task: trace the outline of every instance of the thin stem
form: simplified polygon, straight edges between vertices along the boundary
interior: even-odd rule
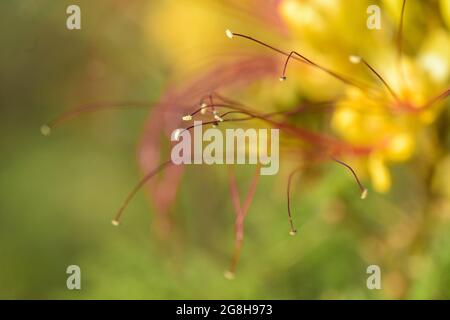
[[[50,134],[52,129],[64,123],[69,120],[77,117],[83,114],[87,113],[94,112],[106,109],[123,108],[136,108],[149,107],[152,105],[147,102],[130,101],[128,102],[104,103],[91,105],[79,107],[68,111],[61,114],[50,121],[46,124],[41,127],[41,132],[45,135]]]
[[[361,192],[361,199],[365,199],[367,196],[367,190],[362,184],[356,173],[351,166],[337,159],[332,156],[332,160],[339,164],[343,165],[344,166],[349,169],[354,177]]]
[[[366,89],[362,85],[357,83],[355,80],[349,79],[336,73],[336,72],[332,71],[327,68],[323,67],[302,55],[294,51],[288,53],[273,46],[254,38],[243,34],[237,33],[231,33],[235,36],[247,39],[270,49],[280,54],[284,55],[288,57],[288,62],[291,58],[293,59],[313,66],[325,72],[339,80],[345,83],[359,88],[360,89]],[[287,63],[286,61],[285,65],[286,67]]]
[[[402,41],[403,43],[403,28],[404,16],[405,12],[406,0],[403,0],[399,25],[397,31],[397,35],[396,39],[397,45],[397,54],[399,59],[401,59],[402,55],[403,47]]]
[[[305,62],[309,64],[311,64],[313,63],[302,55],[294,51],[291,51],[286,60],[284,65],[283,70],[282,77],[279,79],[284,80],[286,79],[286,71],[288,63],[290,60],[293,54],[295,54],[301,58]]]
[[[445,91],[433,98],[428,101],[428,102],[424,104],[422,108],[427,108],[431,106],[439,101],[446,99],[450,94],[450,89],[446,89]]]
[[[288,178],[287,191],[287,200],[288,218],[290,227],[290,231],[289,233],[290,235],[294,235],[298,232],[297,231],[294,226],[291,210],[290,194],[291,190],[291,185],[293,176],[303,168],[301,167],[299,167],[297,168],[291,172]]]
[[[396,101],[396,102],[400,103],[400,100],[398,96],[391,87],[379,73],[363,58],[361,58],[361,62],[368,68],[369,68],[372,73],[380,80],[390,93]]]
[[[239,259],[242,247],[244,235],[244,221],[249,209],[255,193],[259,178],[260,172],[260,165],[257,165],[243,205],[241,206],[236,178],[234,168],[230,167],[229,171],[230,193],[231,191],[232,200],[236,215],[235,226],[235,243],[234,252],[231,261],[229,270],[225,272],[225,276],[229,279],[233,279],[236,272],[237,266]]]
[[[112,221],[112,224],[116,226],[119,225],[120,219],[124,211],[137,192],[153,177],[168,166],[172,164],[172,163],[171,159],[161,164],[153,170],[146,174],[136,185],[128,195],[120,208]]]
[[[291,51],[284,65],[282,77],[281,76],[280,80],[286,80],[286,71],[288,63],[293,56],[294,54],[304,61],[304,62],[321,70],[339,80],[346,84],[351,85],[357,87],[361,89],[365,89],[365,87],[360,84],[359,84],[354,80],[348,79],[341,75],[337,74],[337,73],[326,68],[314,62],[302,55],[295,51]]]

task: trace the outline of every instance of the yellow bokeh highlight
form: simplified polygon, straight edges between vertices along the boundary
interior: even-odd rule
[[[368,168],[372,183],[373,187],[377,192],[384,193],[390,190],[391,184],[391,176],[388,168],[380,155],[370,155],[368,163]]]

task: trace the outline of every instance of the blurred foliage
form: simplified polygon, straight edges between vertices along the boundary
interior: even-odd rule
[[[169,64],[148,33],[147,13],[153,9],[153,1],[18,1],[0,2],[0,113],[0,298],[76,299],[80,298],[225,299],[384,298],[450,298],[450,157],[448,152],[429,161],[425,155],[393,168],[395,184],[387,195],[372,194],[362,203],[349,174],[334,165],[320,165],[302,175],[294,191],[293,206],[300,232],[295,238],[288,236],[284,180],[277,176],[262,178],[246,222],[246,236],[236,279],[230,282],[222,276],[232,252],[234,214],[230,200],[225,167],[195,166],[188,169],[174,208],[176,228],[171,239],[161,242],[151,228],[153,218],[151,205],[141,192],[126,211],[127,221],[119,228],[112,228],[110,220],[123,199],[140,175],[135,155],[137,142],[149,110],[117,110],[86,115],[60,128],[48,138],[39,135],[39,127],[56,114],[73,107],[99,101],[141,100],[155,102],[161,94]],[[75,2],[82,7],[82,31],[68,31],[65,27],[65,7]],[[66,287],[66,266],[78,264],[82,271],[82,291],[69,291]],[[375,263],[382,268],[382,290],[366,289],[366,267]],[[448,108],[436,125],[445,149],[450,148]],[[239,168],[241,185],[248,183],[252,169]]]

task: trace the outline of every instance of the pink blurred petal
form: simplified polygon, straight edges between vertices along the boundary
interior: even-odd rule
[[[218,66],[197,77],[184,86],[171,86],[154,108],[146,123],[142,137],[138,154],[139,162],[144,173],[150,171],[160,163],[167,160],[170,155],[162,154],[162,148],[169,150],[171,132],[182,125],[181,120],[182,115],[192,110],[199,102],[202,97],[215,91],[224,89],[231,90],[243,87],[254,81],[269,75],[274,75],[280,70],[276,59],[265,56],[244,57],[236,61]],[[159,217],[167,217],[171,206],[174,201],[184,168],[180,166],[170,166],[160,175],[159,179],[155,179],[149,182],[147,187],[148,193],[153,202]]]

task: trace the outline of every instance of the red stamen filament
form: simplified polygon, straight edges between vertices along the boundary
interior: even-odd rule
[[[364,147],[356,148],[344,142],[339,140],[334,137],[318,133],[312,132],[303,128],[294,126],[284,121],[283,122],[272,120],[268,116],[252,111],[252,109],[240,103],[227,98],[222,97],[217,94],[214,94],[227,104],[215,104],[215,107],[222,107],[227,108],[241,112],[250,116],[248,119],[227,119],[223,122],[256,119],[264,121],[281,130],[282,130],[288,134],[295,136],[308,142],[323,146],[323,147],[332,146],[339,149],[353,152],[359,154],[366,154],[371,151],[371,147]],[[216,121],[210,121],[203,124],[217,124]],[[297,110],[292,110],[293,113],[300,112]],[[186,129],[192,129],[195,126],[192,126]],[[289,115],[290,110],[285,113]],[[321,102],[318,104],[323,104],[326,102]]]
[[[379,79],[390,93],[397,103],[398,102],[400,105],[400,100],[398,96],[391,87],[379,73],[363,58],[361,56],[360,60],[375,76]]]
[[[397,31],[397,50],[398,58],[400,59],[402,55],[403,45],[402,47],[403,29],[404,14],[405,12],[406,0],[403,0],[401,12],[401,15],[399,25]]]
[[[241,205],[234,169],[230,168],[229,172],[230,180],[230,189],[232,200],[236,215],[235,224],[235,243],[234,252],[231,261],[229,270],[225,272],[225,277],[229,279],[233,279],[236,272],[237,266],[239,259],[242,247],[244,236],[244,221],[249,209],[254,196],[259,178],[260,172],[260,165],[257,165],[243,205]]]
[[[52,129],[64,123],[69,120],[77,117],[83,114],[87,113],[94,112],[106,109],[125,108],[135,108],[150,107],[151,104],[144,102],[139,102],[133,101],[131,102],[105,103],[104,104],[90,105],[77,108],[68,111],[63,113],[50,121],[46,124],[41,127],[41,133],[46,136],[50,134]]]
[[[447,98],[450,94],[450,89],[446,89],[444,92],[433,98],[428,101],[422,108],[427,108],[438,102]]]
[[[302,62],[315,67],[325,72],[339,80],[345,83],[359,88],[360,89],[364,89],[365,86],[361,85],[356,81],[351,79],[347,79],[346,77],[340,75],[335,72],[328,69],[316,63],[302,55],[294,51],[288,53],[273,46],[252,37],[243,34],[237,33],[231,33],[231,31],[227,30],[227,37],[230,33],[233,36],[235,36],[247,39],[263,46],[288,57],[285,65],[285,69],[288,62],[291,58],[298,61]],[[285,78],[285,72],[283,72],[283,76],[279,79],[284,80]]]
[[[356,173],[351,166],[333,157],[330,158],[337,163],[342,165],[349,169],[354,177],[358,185],[361,192],[361,199],[365,199],[367,196],[368,191],[362,184]]]
[[[286,60],[284,66],[282,75],[279,80],[286,80],[286,72],[287,66],[290,60],[293,56],[294,54],[299,57],[302,61],[308,64],[321,70],[346,84],[351,85],[357,87],[361,89],[365,89],[365,86],[356,82],[355,80],[348,79],[341,75],[337,74],[337,73],[326,68],[314,62],[302,55],[295,51],[291,51]]]
[[[301,170],[301,168],[299,167],[290,173],[288,180],[287,189],[287,201],[288,217],[290,226],[290,230],[289,234],[293,236],[294,235],[296,235],[297,231],[294,226],[291,211],[290,194],[292,179],[295,174]]]
[[[122,215],[124,211],[127,207],[132,199],[133,199],[135,195],[145,184],[147,182],[153,177],[168,166],[168,165],[172,164],[172,160],[169,160],[161,164],[156,168],[145,175],[136,185],[128,195],[120,208],[112,221],[113,226],[118,226]]]

